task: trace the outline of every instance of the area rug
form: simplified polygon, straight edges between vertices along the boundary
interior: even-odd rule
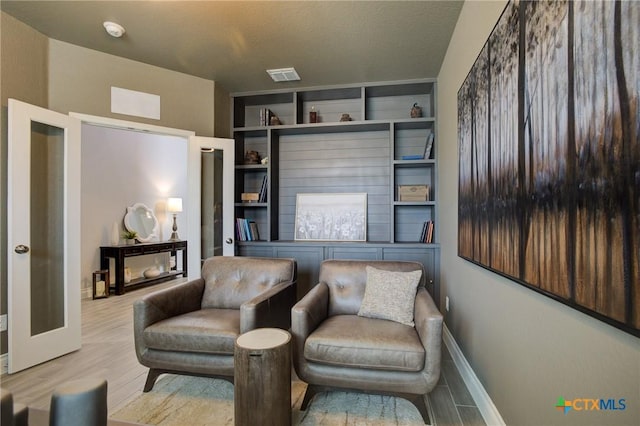
[[[156,383],[152,391],[138,395],[110,417],[114,419],[151,425],[170,426],[221,426],[234,424],[233,387],[230,383],[223,380],[175,375],[164,375]],[[343,425],[347,426],[364,425],[380,426],[385,425],[424,425],[418,410],[408,401],[400,398],[343,392],[330,392],[317,394],[305,412],[299,409],[307,385],[297,380],[292,382],[292,425]]]

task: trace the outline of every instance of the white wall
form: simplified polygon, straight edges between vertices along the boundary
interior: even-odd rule
[[[441,309],[445,315],[445,322],[480,380],[508,425],[554,425],[579,424],[640,425],[640,339],[628,334],[457,257],[458,160],[457,143],[457,92],[505,6],[505,1],[467,1],[463,7],[438,78],[438,114],[439,206],[441,251]],[[625,411],[575,411],[563,414],[553,407],[560,396],[567,399],[582,398],[626,398],[627,406]],[[445,312],[442,302],[447,295],[450,299],[450,312]]]
[[[126,208],[138,202],[143,203],[153,210],[161,225],[160,240],[166,240],[171,236],[172,215],[167,215],[165,203],[168,197],[183,197],[183,212],[177,215],[178,232],[181,239],[188,239],[186,211],[188,205],[187,192],[187,141],[183,138],[116,129],[83,124],[82,129],[82,183],[81,187],[82,223],[82,289],[92,287],[92,272],[100,269],[99,246],[111,244],[112,227],[115,221],[122,232]],[[138,276],[147,268],[154,265],[154,257],[144,256],[127,260],[127,265],[132,267],[133,277]]]

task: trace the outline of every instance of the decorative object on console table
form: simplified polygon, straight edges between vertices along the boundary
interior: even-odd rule
[[[177,213],[182,212],[182,198],[169,198],[167,205],[167,211],[173,213],[173,220],[172,233],[169,241],[176,241],[180,240],[178,235],[177,230],[178,229],[176,220],[177,216]]]
[[[93,295],[93,299],[107,298],[109,295],[109,270],[100,270],[93,272],[92,279]]]
[[[124,226],[127,231],[135,231],[137,234],[135,238],[142,243],[157,241],[159,233],[159,222],[152,209],[142,203],[137,203],[127,208],[127,212],[124,217]]]
[[[114,245],[118,245],[120,242],[120,232],[118,222],[114,222],[112,226],[111,237],[111,244]]]
[[[158,277],[161,273],[161,271],[156,267],[152,267],[143,271],[143,276],[146,278],[153,278]]]
[[[133,231],[127,230],[122,233],[122,236],[125,241],[127,245],[131,245],[135,244],[138,235],[137,231]]]

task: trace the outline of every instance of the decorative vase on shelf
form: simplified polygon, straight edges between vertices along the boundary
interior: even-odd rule
[[[149,268],[144,271],[143,274],[145,278],[153,278],[158,276],[162,273],[161,272],[158,268],[154,267],[150,268]]]
[[[422,108],[416,103],[414,103],[410,111],[410,117],[413,118],[418,118],[422,116]]]
[[[111,239],[111,244],[115,246],[119,244],[120,242],[120,234],[119,227],[117,222],[114,222],[112,226]]]
[[[130,283],[131,279],[131,270],[129,267],[125,267],[124,270],[124,283]]]

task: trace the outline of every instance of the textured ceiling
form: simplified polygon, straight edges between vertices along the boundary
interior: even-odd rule
[[[134,1],[0,1],[1,9],[51,38],[169,69],[213,80],[231,92],[326,85],[436,77],[462,5],[460,1]],[[302,78],[301,82],[273,83],[264,70],[294,66]],[[114,21],[126,27],[126,33],[120,40],[108,36],[101,25],[104,20]]]

